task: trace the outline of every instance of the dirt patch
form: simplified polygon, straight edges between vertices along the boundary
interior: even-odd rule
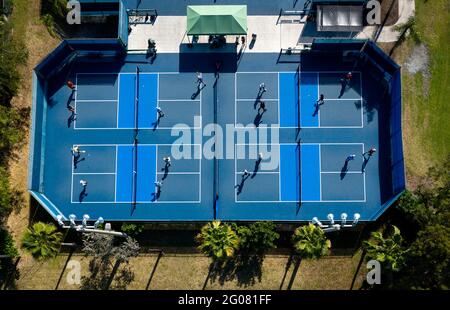
[[[385,26],[390,26],[395,24],[399,18],[399,0],[382,0],[381,3],[381,19],[382,23],[386,18]]]
[[[26,5],[28,10],[26,14],[28,18],[26,25],[26,31],[22,35],[28,51],[28,56],[27,63],[19,69],[22,79],[21,85],[17,95],[11,102],[12,106],[18,109],[27,108],[31,109],[32,101],[32,76],[33,68],[52,50],[57,46],[59,40],[49,35],[47,29],[39,20],[40,5],[40,1],[33,1]],[[20,239],[28,224],[30,211],[29,206],[30,197],[27,191],[29,146],[26,142],[23,147],[18,150],[10,160],[9,165],[10,176],[12,187],[23,192],[24,206],[17,212],[13,212],[9,217],[7,223],[8,227],[14,238],[18,247]],[[25,253],[21,253],[22,258],[21,265],[26,265],[28,260]],[[29,129],[26,130],[25,137],[26,141],[29,141]],[[31,125],[31,114],[30,116],[30,127]]]
[[[429,76],[429,55],[428,48],[424,45],[426,44],[419,44],[414,47],[414,48],[412,53],[405,63],[406,68],[410,74],[414,74],[420,72],[421,72],[425,75]]]
[[[431,75],[429,69],[429,64],[430,58],[428,49],[425,44],[422,43],[414,46],[413,50],[411,54],[405,63],[405,67],[410,74],[413,75],[421,72],[423,79],[423,92],[425,97],[428,97],[430,83],[430,79]]]

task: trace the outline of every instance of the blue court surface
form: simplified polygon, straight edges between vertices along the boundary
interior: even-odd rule
[[[257,220],[292,221],[308,221],[315,216],[325,220],[328,213],[361,213],[361,220],[374,220],[397,192],[391,171],[393,146],[390,100],[383,84],[370,68],[343,61],[340,53],[302,55],[297,62],[277,62],[278,53],[244,53],[238,61],[235,53],[188,53],[160,53],[154,62],[150,63],[144,54],[129,54],[99,62],[79,57],[47,81],[42,101],[38,96],[34,110],[34,129],[37,134],[33,141],[31,188],[34,196],[53,214],[98,217],[114,221],[207,221],[213,219],[247,221]],[[269,4],[259,7],[250,0],[249,14],[264,14],[273,9]],[[342,79],[349,70],[354,75],[348,85],[343,85]],[[160,9],[160,14],[179,6],[168,2]],[[202,71],[204,86],[198,87],[196,71]],[[72,91],[65,84],[67,80],[75,81],[76,90]],[[222,71],[216,76],[215,63],[222,60]],[[372,157],[362,155],[372,147],[378,151]],[[324,105],[316,105],[320,94],[324,94]],[[82,151],[74,156],[70,150],[76,146]],[[74,106],[75,115],[69,114],[68,105]],[[345,160],[349,155],[355,155],[353,160]],[[82,187],[81,180],[88,182]]]

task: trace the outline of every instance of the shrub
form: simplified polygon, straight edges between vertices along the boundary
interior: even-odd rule
[[[310,225],[303,226],[296,229],[292,237],[292,242],[293,240],[295,250],[299,253],[302,258],[311,259],[318,259],[322,257],[327,255],[331,246],[331,242],[326,238],[325,234],[321,228],[313,225],[314,224],[308,224]]]

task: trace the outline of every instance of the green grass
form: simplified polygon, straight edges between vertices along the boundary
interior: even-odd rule
[[[424,93],[424,79],[420,72],[412,76],[403,68],[403,94],[405,109],[404,119],[405,135],[405,155],[408,172],[415,176],[424,176],[429,166],[440,162],[449,154],[450,128],[450,112],[448,108],[448,94],[450,94],[450,83],[449,79],[450,73],[450,5],[448,0],[436,0],[430,1],[416,0],[416,24],[421,38],[428,48],[430,53],[430,67],[431,79],[427,81],[429,85],[428,96]],[[414,44],[411,39],[403,47],[411,51]]]

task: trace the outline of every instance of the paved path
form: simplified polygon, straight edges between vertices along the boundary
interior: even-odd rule
[[[159,53],[175,53],[180,51],[180,44],[185,44],[189,43],[186,33],[186,16],[158,16],[157,21],[154,25],[146,24],[131,25],[132,30],[129,36],[129,50],[146,50],[148,37],[154,39],[157,44],[157,49]],[[287,48],[296,46],[304,24],[294,23],[277,23],[278,16],[248,16],[247,24],[248,26],[248,38],[249,42],[253,33],[257,34],[257,39],[251,49],[247,47],[246,52],[279,52],[281,48]],[[232,43],[236,41],[236,36],[230,36],[227,36],[227,42]],[[207,43],[207,36],[200,36],[198,43]]]
[[[131,25],[132,30],[129,36],[129,47],[130,52],[144,52],[147,48],[147,42],[148,38],[154,39],[157,44],[157,49],[159,53],[176,53],[180,51],[180,45],[189,43],[186,33],[186,16],[158,16],[157,21],[154,25],[146,24]],[[247,43],[246,53],[278,53],[281,48],[287,48],[296,46],[305,24],[296,22],[291,23],[287,22],[281,23],[278,22],[279,15],[272,16],[268,15],[252,15],[248,17],[248,41],[253,33],[257,34],[257,39],[251,49]],[[385,26],[379,36],[377,42],[393,42],[397,41],[399,32],[394,30],[395,26],[406,22],[409,18],[415,14],[415,4],[414,0],[398,0],[399,10],[399,18],[395,25],[389,26]],[[359,39],[365,39],[372,38],[374,31],[376,31],[376,26],[367,26],[355,37]],[[227,42],[231,43],[236,41],[236,36],[227,36]],[[207,37],[202,35],[199,39],[199,43],[207,43]]]
[[[399,32],[394,30],[395,26],[402,24],[407,22],[410,17],[415,15],[415,0],[398,0],[399,10],[399,18],[397,22],[393,25],[389,26],[385,26],[379,36],[377,42],[396,42],[398,38]],[[363,31],[355,37],[359,39],[363,39],[372,38],[373,34],[376,30],[376,26],[368,26],[363,28]]]

